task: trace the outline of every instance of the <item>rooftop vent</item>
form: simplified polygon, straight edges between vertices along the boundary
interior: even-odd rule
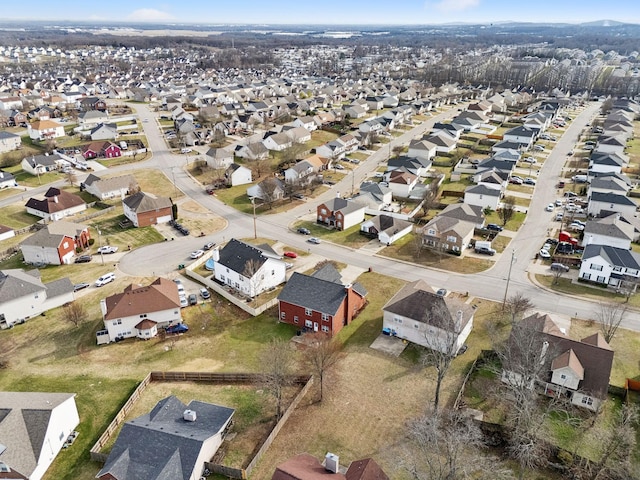
[[[338,473],[339,471],[339,456],[329,452],[329,453],[326,454],[325,459],[325,470],[329,471],[333,473]]]
[[[185,410],[183,414],[183,419],[186,421],[191,422],[195,422],[197,417],[196,414],[196,412],[192,410]]]

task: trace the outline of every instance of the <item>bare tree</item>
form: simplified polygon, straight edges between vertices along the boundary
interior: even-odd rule
[[[433,179],[425,190],[423,195],[421,207],[422,215],[423,218],[427,216],[429,212],[437,206],[437,201],[438,191],[437,180]]]
[[[249,283],[249,296],[255,301],[257,300],[257,296],[259,295],[261,286],[264,279],[264,275],[259,273],[261,266],[262,266],[260,262],[254,259],[249,259],[245,264],[242,274],[245,278],[246,277]]]
[[[426,349],[423,354],[421,360],[424,366],[434,366],[436,373],[436,384],[434,396],[434,409],[437,410],[439,406],[441,385],[444,379],[458,350],[458,334],[460,334],[463,311],[459,311],[460,318],[457,318],[452,315],[443,299],[439,299],[426,314],[428,317],[427,322],[430,327],[435,327],[435,329],[427,329],[424,334]],[[429,330],[436,330],[432,332]]]
[[[281,160],[289,164],[294,164],[297,159],[305,152],[306,148],[304,144],[298,143],[293,143],[291,146],[286,148],[280,152]]]
[[[68,183],[72,186],[75,185],[78,181],[78,179],[76,175],[73,171],[69,171],[66,175],[66,179]]]
[[[323,395],[325,374],[334,367],[339,360],[342,347],[341,343],[337,340],[323,333],[319,332],[312,334],[310,345],[304,352],[304,362],[306,367],[318,378],[320,391],[320,401],[323,401]]]
[[[596,444],[601,446],[600,459],[595,465],[591,478],[595,480],[606,478],[634,478],[631,459],[637,443],[636,436],[636,430],[639,414],[637,405],[631,404],[623,404],[615,417],[609,422]]]
[[[66,319],[70,322],[76,327],[86,318],[86,310],[82,303],[78,301],[74,301],[64,306],[64,314]]]
[[[403,152],[405,148],[403,145],[397,145],[392,148],[393,156],[395,157],[399,157]]]
[[[498,211],[498,215],[502,222],[503,226],[505,225],[512,219],[515,212],[515,198],[512,196],[507,196],[503,199],[502,206]]]
[[[600,325],[600,330],[606,342],[610,343],[613,339],[617,331],[627,312],[627,306],[623,304],[612,302],[600,302],[598,310],[595,313],[596,318],[595,319]]]
[[[400,464],[414,480],[451,480],[467,478],[482,479],[492,479],[507,478],[507,472],[497,467],[495,461],[481,452],[485,446],[482,434],[477,424],[471,419],[463,416],[460,411],[430,409],[425,415],[411,422],[408,427],[408,441],[405,445],[405,452]]]
[[[628,303],[631,296],[636,293],[639,282],[639,278],[626,274],[622,276],[620,284],[617,293],[622,293],[625,297],[625,303]]]
[[[556,285],[559,283],[560,279],[564,274],[565,272],[564,268],[557,268],[553,270],[552,271],[553,280],[552,285]]]
[[[294,366],[293,353],[287,341],[279,339],[271,339],[260,354],[260,363],[262,367],[262,375],[264,387],[274,398],[276,402],[276,420],[280,420],[282,413],[282,405],[284,397],[284,390],[290,384]]]
[[[260,186],[262,193],[262,199],[265,204],[271,209],[273,205],[277,199],[278,195],[278,181],[274,178],[268,178],[261,182]]]
[[[506,312],[510,315],[511,324],[513,325],[517,323],[517,321],[521,320],[524,313],[534,307],[531,301],[522,293],[518,292],[508,298],[505,307]]]

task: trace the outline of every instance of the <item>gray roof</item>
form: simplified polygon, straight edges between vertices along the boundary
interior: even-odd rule
[[[41,229],[23,241],[20,245],[48,247],[53,248],[57,248],[65,236],[74,239],[85,229],[89,227],[85,225],[72,223],[67,221],[61,220],[48,224],[45,228]]]
[[[590,184],[592,189],[608,190],[613,193],[614,192],[622,192],[626,193],[629,189],[629,186],[621,179],[617,177],[611,176],[599,176],[592,179]]]
[[[15,138],[19,138],[19,135],[11,133],[11,132],[4,131],[0,131],[0,140],[4,139]]]
[[[188,480],[194,476],[199,477],[200,472],[194,472],[199,455],[205,442],[212,437],[222,432],[234,414],[234,409],[193,400],[187,406],[173,395],[160,401],[151,412],[125,423],[103,467],[96,478],[109,474],[118,480]],[[196,420],[192,422],[183,419],[184,410],[193,410],[196,414]]]
[[[267,258],[260,249],[251,245],[235,239],[231,239],[219,252],[220,258],[217,263],[238,273],[243,274],[248,263],[252,261],[261,267],[267,260]]]
[[[0,303],[43,291],[46,289],[45,285],[41,282],[38,270],[33,270],[27,273],[23,270],[13,269],[11,270],[4,270],[0,271]]]
[[[500,197],[501,193],[501,189],[495,189],[488,187],[485,185],[476,185],[465,188],[464,194],[469,193],[478,194],[496,197]]]
[[[75,395],[71,393],[21,392],[0,392],[0,440],[6,448],[0,455],[0,460],[16,471],[28,477],[32,474],[38,463],[43,447],[52,410]]]
[[[590,197],[590,201],[595,201],[599,202],[616,204],[621,205],[636,206],[636,203],[632,200],[624,195],[617,194],[610,192],[603,193],[599,192],[593,192]]]
[[[633,240],[635,227],[631,224],[621,218],[619,214],[615,213],[606,217],[598,219],[594,219],[587,221],[584,231],[584,238],[587,239],[589,234],[601,235],[615,238],[619,238]]]
[[[396,218],[389,215],[381,214],[371,218],[370,221],[378,232],[387,232],[393,235],[395,233],[408,227],[412,225],[412,223],[406,220]]]
[[[348,214],[361,209],[365,209],[365,206],[357,202],[348,200],[339,197],[335,197],[323,203],[330,212],[335,212],[339,211],[344,214]]]
[[[347,295],[347,288],[342,284],[303,274],[294,272],[278,296],[278,300],[284,302],[311,309],[312,310],[334,316],[342,304]],[[360,285],[356,290],[355,283],[352,288],[355,292],[362,296],[366,295],[366,290]]]
[[[630,250],[604,245],[594,244],[590,244],[585,247],[582,257],[583,261],[600,255],[612,265],[626,268],[640,270],[640,255]]]
[[[71,281],[67,276],[58,280],[53,281],[45,284],[47,291],[47,298],[53,298],[60,295],[64,295],[70,293],[74,291],[74,286]]]
[[[342,278],[340,273],[331,263],[327,263],[310,275],[315,278],[324,280],[329,281],[335,283],[342,283]]]
[[[466,221],[476,224],[482,224],[484,220],[483,208],[480,206],[463,203],[455,203],[447,206],[439,215],[441,217],[448,217]]]
[[[170,208],[172,204],[171,200],[166,197],[159,197],[155,198],[143,192],[139,192],[126,198],[122,202],[137,213],[151,211],[159,209]]]
[[[128,189],[133,185],[138,185],[136,178],[132,175],[125,175],[108,178],[101,178],[94,175],[90,174],[83,183],[88,186],[94,185],[98,192],[106,193],[123,189]]]
[[[421,279],[407,284],[392,297],[383,308],[383,310],[423,323],[445,329],[450,325],[455,325],[454,320],[460,311],[462,318],[460,324],[456,326],[456,333],[460,332],[468,322],[472,319],[474,312],[471,306],[455,298],[446,298],[436,294],[430,286]],[[442,318],[447,312],[451,316],[448,318]]]

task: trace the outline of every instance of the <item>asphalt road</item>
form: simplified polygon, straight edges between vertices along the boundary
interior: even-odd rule
[[[313,205],[305,203],[280,214],[262,215],[257,218],[258,236],[276,238],[288,245],[345,263],[409,281],[421,279],[434,286],[465,292],[478,297],[503,302],[509,276],[508,295],[519,292],[530,298],[537,309],[582,318],[594,318],[594,302],[566,295],[561,295],[540,287],[529,279],[531,263],[547,235],[552,213],[544,211],[544,207],[557,198],[555,185],[565,163],[568,151],[572,150],[581,132],[597,113],[600,105],[591,102],[569,126],[564,134],[558,141],[541,168],[526,220],[511,242],[505,252],[497,256],[493,267],[479,274],[465,275],[405,263],[328,242],[313,245],[306,242],[306,237],[295,233],[290,226],[318,202],[326,200],[341,192],[349,192],[389,157],[395,146],[408,144],[411,139],[419,136],[432,127],[433,123],[451,118],[458,113],[455,108],[436,115],[399,137],[392,138],[390,143],[372,154],[338,184],[313,200]],[[252,216],[241,213],[210,195],[185,172],[186,156],[173,154],[169,152],[154,115],[145,104],[136,104],[135,108],[141,120],[153,157],[149,160],[111,169],[109,173],[134,169],[159,169],[186,195],[227,220],[227,228],[221,232],[203,238],[182,237],[159,244],[140,248],[126,254],[121,258],[119,269],[127,275],[165,275],[176,270],[178,264],[189,262],[189,253],[209,241],[220,243],[231,238],[249,238],[253,236],[254,226]],[[640,312],[633,310],[626,317],[623,326],[640,332]],[[23,194],[0,200],[0,206],[15,203]],[[30,191],[29,195],[45,191],[48,185]]]

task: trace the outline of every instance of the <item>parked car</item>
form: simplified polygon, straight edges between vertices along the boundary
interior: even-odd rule
[[[376,172],[373,174],[374,178],[382,178],[384,177],[384,173],[382,172]]]
[[[82,255],[75,258],[74,263],[86,263],[91,262],[92,258],[92,256],[90,255]]]
[[[441,288],[437,290],[436,295],[443,297],[447,295],[447,290],[443,288]]]
[[[539,256],[544,259],[547,259],[551,257],[551,255],[548,250],[541,249],[539,252]]]
[[[102,246],[98,248],[97,253],[102,254],[112,254],[117,252],[118,251],[118,247],[114,246]]]
[[[85,282],[81,283],[79,283],[74,285],[74,292],[84,289],[90,286],[90,284]]]
[[[561,263],[555,262],[550,265],[550,269],[553,271],[556,271],[569,272],[570,268],[570,267]]]
[[[584,230],[585,226],[580,223],[572,222],[569,226],[570,229],[575,230],[580,230],[580,231]]]
[[[286,257],[291,258],[297,258],[298,255],[294,252],[290,251],[286,251],[282,254]]]
[[[316,244],[320,244],[321,242],[319,238],[316,237],[312,237],[308,239],[308,242],[311,243]]]
[[[306,228],[300,227],[297,231],[298,233],[306,235],[310,235],[310,230]]]
[[[555,207],[556,206],[552,203],[549,203],[545,209],[548,212],[553,212]]]
[[[203,250],[206,251],[207,251],[215,247],[216,243],[212,242],[209,242],[203,246]]]
[[[202,250],[197,250],[192,252],[191,251],[190,258],[193,259],[197,259],[203,256],[204,255],[204,251]]]
[[[177,324],[168,326],[165,330],[167,334],[178,334],[187,332],[189,329],[187,325],[183,323],[179,323]]]
[[[573,254],[574,252],[574,248],[572,244],[565,242],[561,242],[557,245],[556,249],[556,253],[561,254]]]
[[[526,185],[536,185],[536,181],[534,179],[530,178],[526,178],[523,183]]]
[[[340,164],[335,164],[334,167],[334,169],[339,170],[343,170],[346,168],[344,167]]]
[[[303,195],[298,193],[299,194],[294,194],[292,197],[295,199],[301,200],[305,200],[307,198]]]
[[[563,212],[558,212],[555,217],[555,221],[562,221],[563,219]]]
[[[112,272],[105,274],[100,277],[96,280],[95,285],[96,287],[100,287],[105,285],[115,280],[115,274]]]
[[[197,295],[195,294],[190,294],[188,297],[189,306],[190,305],[196,305],[197,303]]]
[[[486,225],[486,229],[493,231],[497,231],[498,232],[503,230],[503,227],[496,224],[491,223]]]
[[[518,185],[522,185],[524,182],[524,180],[519,177],[512,177],[509,179],[509,183]]]
[[[187,307],[189,304],[187,299],[186,296],[182,295],[179,297],[180,303],[180,307],[183,308]]]
[[[539,151],[543,151],[545,150],[544,146],[540,145],[535,145],[534,148],[534,150]]]
[[[496,253],[496,250],[492,248],[481,246],[482,247],[477,247],[475,248],[475,252],[479,254],[484,254],[492,256]]]
[[[204,299],[209,299],[211,295],[208,289],[203,287],[203,288],[200,289],[200,296]]]
[[[521,161],[532,164],[536,164],[537,162],[537,160],[535,158],[531,157],[526,157]]]

